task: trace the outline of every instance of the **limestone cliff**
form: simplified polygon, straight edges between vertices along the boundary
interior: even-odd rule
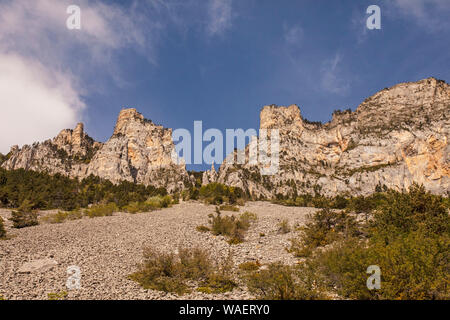
[[[170,191],[181,189],[189,179],[184,165],[174,165],[171,157],[174,147],[171,130],[157,125],[146,119],[134,109],[125,109],[120,112],[112,137],[105,143],[97,142],[84,133],[84,128],[82,124],[78,124],[74,130],[62,130],[58,136],[53,139],[20,148],[13,146],[2,167],[9,170],[22,168],[27,170],[44,171],[52,174],[59,173],[74,178],[84,178],[92,174],[111,181],[117,183],[123,180],[159,187],[165,187]]]
[[[349,110],[335,112],[331,121],[325,124],[309,122],[302,118],[299,108],[295,105],[287,107],[265,106],[260,113],[260,129],[280,129],[280,165],[277,175],[261,175],[259,166],[246,163],[241,165],[228,163],[226,159],[219,169],[217,181],[226,184],[243,188],[255,196],[271,197],[277,194],[289,195],[319,192],[326,195],[345,194],[355,195],[372,193],[378,185],[399,190],[406,189],[414,182],[422,184],[431,192],[443,194],[450,191],[450,147],[448,142],[450,130],[450,87],[446,82],[431,78],[412,83],[403,83],[381,91],[367,99],[353,113]],[[236,155],[229,155],[227,159],[231,159]],[[246,152],[248,161],[248,146]]]

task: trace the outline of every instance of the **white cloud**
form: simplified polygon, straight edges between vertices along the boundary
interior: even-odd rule
[[[232,0],[210,0],[208,6],[208,14],[207,33],[211,36],[220,35],[224,34],[227,30],[231,28],[233,15],[232,8]]]
[[[81,8],[81,30],[70,30],[66,29],[67,7],[74,1],[64,0],[10,0],[0,2],[0,126],[0,152],[6,152],[11,145],[30,143],[54,136],[60,129],[71,127],[82,118],[82,111],[85,107],[81,96],[89,92],[102,90],[97,81],[102,77],[116,79],[116,84],[121,85],[120,68],[115,55],[121,49],[130,48],[144,55],[152,62],[156,61],[156,46],[159,34],[163,27],[159,19],[144,16],[145,9],[159,15],[160,1],[154,1],[139,5],[135,1],[127,7],[84,0],[77,1],[77,5]]]
[[[1,110],[0,123],[0,152],[7,153],[12,143],[21,145],[35,141],[51,138],[63,128],[73,127],[85,105],[80,99],[78,94],[72,86],[69,75],[57,72],[51,71],[38,62],[15,55],[5,54],[0,54],[0,106]]]
[[[350,84],[340,73],[340,69],[339,65],[342,61],[342,56],[340,53],[336,53],[336,55],[331,59],[324,61],[321,72],[321,84],[323,89],[332,93],[343,95],[347,94],[350,88]]]

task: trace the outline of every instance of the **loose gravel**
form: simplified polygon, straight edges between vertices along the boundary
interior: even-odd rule
[[[10,240],[0,240],[0,295],[7,299],[47,299],[49,293],[68,292],[67,299],[245,299],[255,298],[241,286],[228,293],[222,294],[206,294],[194,291],[183,296],[140,288],[139,284],[126,277],[135,271],[138,263],[142,261],[142,249],[148,245],[160,251],[174,252],[180,247],[199,247],[208,250],[215,261],[225,258],[231,248],[236,266],[243,262],[257,260],[263,264],[278,261],[288,264],[296,264],[296,258],[286,251],[295,232],[282,234],[278,231],[280,220],[287,219],[291,226],[304,224],[309,213],[313,213],[316,209],[310,208],[287,207],[264,202],[250,202],[240,208],[240,213],[249,211],[257,214],[258,220],[252,224],[243,243],[235,245],[229,245],[224,237],[196,231],[197,225],[208,225],[208,214],[214,213],[215,207],[197,202],[185,202],[163,210],[137,214],[117,213],[108,217],[88,218],[56,224],[43,224],[22,229],[12,229],[9,221],[5,221]],[[25,263],[40,259],[52,259],[57,261],[58,265],[44,272],[22,273],[17,272]],[[81,288],[77,290],[67,290],[66,283],[68,277],[67,270],[68,266],[78,266],[81,271]],[[1,209],[0,214],[5,220],[10,217],[10,211]],[[239,214],[225,211],[222,214]]]

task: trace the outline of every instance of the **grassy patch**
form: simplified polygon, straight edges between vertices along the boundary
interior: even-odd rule
[[[62,292],[54,293],[48,293],[47,298],[48,296],[48,300],[65,300],[68,294],[67,292],[63,291]]]
[[[219,210],[224,211],[229,211],[238,212],[240,211],[239,207],[232,205],[221,205],[219,208]]]
[[[202,232],[209,232],[211,231],[210,228],[207,227],[203,225],[199,225],[201,226],[197,226],[196,229],[197,231]]]
[[[114,212],[118,212],[119,210],[118,206],[115,203],[111,202],[112,203],[105,204],[101,204],[95,205],[90,208],[86,210],[86,215],[90,217],[90,218],[106,216],[112,216]]]
[[[147,212],[160,209],[169,207],[176,202],[174,200],[171,196],[168,195],[164,196],[155,196],[151,197],[145,201],[141,202],[132,202],[122,208],[124,211],[132,214],[140,212]]]
[[[74,209],[76,210],[68,211],[58,211],[57,213],[53,214],[46,215],[46,216],[41,218],[41,221],[47,223],[55,224],[62,223],[66,221],[69,221],[81,219],[83,216],[81,209]]]
[[[239,266],[239,269],[245,271],[254,271],[258,270],[261,266],[262,265],[258,262],[260,261],[248,261],[243,263],[242,262]]]

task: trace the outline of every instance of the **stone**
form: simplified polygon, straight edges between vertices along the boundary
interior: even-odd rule
[[[19,273],[28,273],[45,272],[50,270],[57,265],[58,265],[58,261],[51,259],[39,259],[41,260],[36,260],[23,264],[18,270]]]

